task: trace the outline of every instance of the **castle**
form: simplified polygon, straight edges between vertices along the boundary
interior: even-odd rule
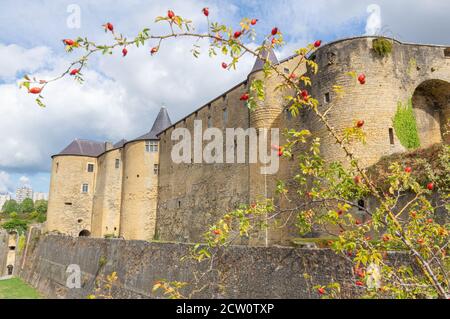
[[[173,144],[171,133],[177,128],[184,127],[193,133],[195,120],[201,120],[204,127],[227,128],[279,128],[308,129],[321,139],[321,153],[328,160],[344,159],[344,155],[323,126],[309,111],[303,111],[299,117],[293,118],[284,109],[283,93],[273,90],[281,80],[275,76],[265,79],[262,70],[264,62],[258,59],[247,79],[176,123],[171,123],[167,110],[162,107],[149,133],[129,141],[123,140],[115,144],[81,140],[75,140],[61,152],[52,157],[52,164],[47,226],[47,231],[56,231],[73,236],[120,237],[127,239],[193,242],[200,241],[203,232],[227,211],[243,204],[249,204],[262,197],[273,197],[276,179],[285,179],[296,171],[296,160],[281,159],[279,172],[275,175],[261,175],[260,164],[245,163],[237,164],[175,164],[170,157]],[[392,120],[399,104],[412,100],[421,147],[449,141],[449,136],[443,134],[444,127],[450,117],[450,47],[404,43],[391,39],[385,39],[393,43],[392,52],[382,57],[373,49],[374,37],[359,37],[341,40],[322,46],[311,56],[320,65],[318,74],[310,74],[303,64],[302,69],[312,80],[311,95],[319,99],[321,110],[334,106],[328,116],[335,129],[340,131],[362,118],[365,122],[364,129],[367,135],[367,144],[355,146],[354,152],[366,167],[375,163],[383,156],[406,151],[396,134]],[[264,79],[266,88],[266,100],[252,113],[239,98],[248,91],[250,83],[256,79]],[[282,244],[295,235],[291,230],[270,228],[248,244]],[[265,53],[281,72],[290,74],[301,57],[295,55],[279,62],[274,52],[269,49]],[[363,86],[357,85],[347,72],[365,72],[368,82]],[[333,89],[335,83],[345,89],[344,95],[338,99]],[[290,204],[280,201],[278,205],[282,207]]]

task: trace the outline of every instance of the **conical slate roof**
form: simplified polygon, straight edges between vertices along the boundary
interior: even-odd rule
[[[96,157],[106,151],[106,147],[104,142],[99,142],[87,140],[74,139],[68,146],[56,155],[74,155],[85,156]]]
[[[114,144],[113,147],[114,149],[123,147],[124,145],[127,141],[126,139],[123,139],[119,141]]]
[[[260,53],[261,56],[268,59],[272,64],[278,64],[279,62],[278,58],[277,58],[275,53],[273,50],[273,48],[266,43],[262,44],[264,46]],[[258,57],[256,60],[252,70],[251,73],[262,70],[264,66],[265,62],[264,60]]]
[[[160,110],[158,115],[150,131],[147,133],[135,139],[136,140],[156,140],[158,139],[157,135],[161,132],[167,128],[172,125],[171,121],[166,108],[163,106]]]

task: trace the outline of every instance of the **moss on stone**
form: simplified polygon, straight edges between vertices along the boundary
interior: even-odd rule
[[[378,55],[382,57],[385,57],[392,53],[393,48],[393,44],[392,41],[389,40],[384,38],[378,38],[373,40],[373,48]]]

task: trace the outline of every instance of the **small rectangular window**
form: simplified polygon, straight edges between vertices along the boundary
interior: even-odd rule
[[[158,164],[154,164],[154,174],[157,175],[158,175],[159,171],[159,165]]]
[[[154,153],[158,152],[158,142],[156,141],[146,141],[146,146],[145,144],[146,152],[148,152]]]
[[[87,165],[87,171],[90,172],[94,172],[94,164],[90,163]]]
[[[325,103],[330,103],[331,101],[331,97],[329,92],[326,92],[324,97]]]
[[[120,166],[120,159],[116,159],[115,162],[115,167],[117,170]]]
[[[225,127],[228,121],[228,113],[227,108],[224,108],[223,111],[223,123]]]
[[[72,206],[72,203],[70,202],[65,202],[65,205],[68,206]]]
[[[394,132],[393,128],[389,128],[389,134],[390,144],[392,145],[396,144],[394,142]]]
[[[450,58],[450,48],[446,48],[444,51],[444,56]]]
[[[289,74],[290,72],[289,68],[284,68],[284,72],[285,74]]]
[[[212,120],[211,116],[208,116],[207,125],[208,128],[211,128],[212,126]]]
[[[82,193],[88,193],[89,188],[88,185],[89,184],[83,184],[82,187]]]

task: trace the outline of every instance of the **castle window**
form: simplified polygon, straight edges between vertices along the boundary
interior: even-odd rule
[[[159,171],[159,165],[158,164],[154,164],[154,174],[157,175],[158,175]]]
[[[72,203],[70,202],[65,202],[65,205],[68,206],[72,206]]]
[[[57,162],[56,165],[56,173],[58,173],[59,166],[59,162]]]
[[[148,152],[154,153],[158,152],[158,142],[156,141],[146,141],[146,146],[145,144],[146,152]]]
[[[285,74],[289,74],[290,72],[289,68],[284,68],[284,72]]]
[[[227,96],[225,93],[222,97],[223,101],[225,101]]]
[[[331,101],[331,97],[329,92],[325,93],[324,99],[325,103],[330,103]]]
[[[9,276],[13,274],[13,270],[14,266],[12,265],[8,265],[7,268],[7,272]]]
[[[82,187],[82,193],[88,193],[89,188],[88,185],[89,184],[83,184]]]
[[[224,108],[223,111],[223,123],[225,127],[228,121],[228,113],[227,108]]]
[[[394,132],[393,128],[389,128],[389,134],[390,144],[393,145],[394,145]]]
[[[211,116],[208,116],[207,123],[208,128],[211,128],[212,126],[212,120]]]
[[[115,167],[117,170],[120,166],[120,159],[116,159],[115,162]]]
[[[450,48],[446,48],[444,51],[444,56],[450,58]]]
[[[181,201],[179,199],[178,204],[178,208],[182,207],[181,206]]]
[[[94,164],[90,163],[88,163],[87,166],[87,172],[94,172]]]

